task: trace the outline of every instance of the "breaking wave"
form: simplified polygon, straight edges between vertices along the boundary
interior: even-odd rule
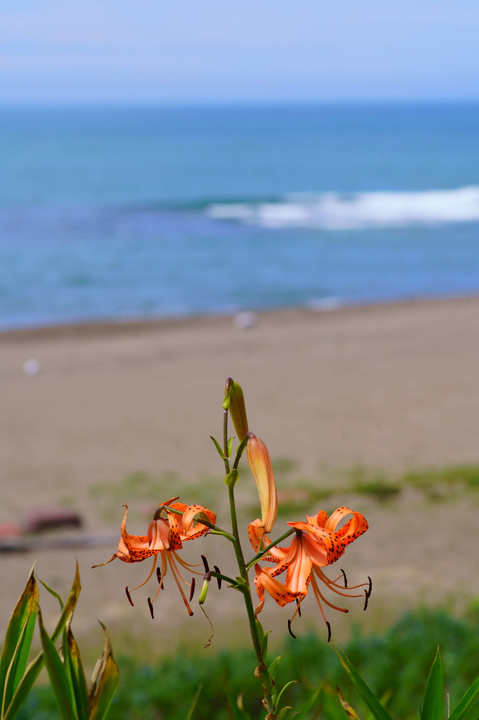
[[[230,202],[213,203],[206,206],[205,211],[211,218],[260,226],[266,228],[312,228],[328,230],[356,230],[372,228],[398,227],[479,221],[479,186],[469,186],[457,189],[408,192],[363,192],[351,194],[325,193],[292,194],[276,201]]]

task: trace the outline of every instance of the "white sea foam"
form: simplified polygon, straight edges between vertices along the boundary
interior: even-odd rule
[[[238,203],[212,204],[207,209],[208,215],[216,219],[236,221],[268,228],[304,227],[331,230],[349,230],[379,227],[395,227],[479,221],[479,185],[450,190],[434,190],[414,192],[367,192],[345,195],[333,193],[291,195],[278,202]]]

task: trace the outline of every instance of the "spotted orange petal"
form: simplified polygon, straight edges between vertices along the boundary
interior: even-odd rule
[[[256,576],[254,582],[258,594],[259,602],[255,610],[255,616],[260,613],[264,605],[264,591],[266,590],[277,604],[282,607],[289,603],[294,601],[298,597],[298,593],[291,592],[285,585],[275,578],[271,576],[267,569],[262,568],[258,563],[255,567]]]
[[[215,524],[217,517],[215,513],[200,505],[190,505],[184,511],[182,519],[183,532],[182,537],[183,540],[191,540],[199,537],[205,534],[209,531],[209,527],[201,522],[201,518],[195,521],[195,517],[200,513],[204,515],[211,524]]]

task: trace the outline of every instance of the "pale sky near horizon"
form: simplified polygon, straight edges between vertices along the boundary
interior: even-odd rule
[[[235,4],[219,0],[139,0],[3,0],[0,9],[0,104],[30,103],[169,102],[313,101],[479,99],[479,0],[338,0],[327,4],[322,0],[241,0]]]

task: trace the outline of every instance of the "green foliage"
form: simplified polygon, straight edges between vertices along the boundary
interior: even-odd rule
[[[476,627],[465,620],[455,619],[445,611],[425,609],[405,616],[389,630],[380,635],[363,636],[358,633],[345,647],[348,658],[376,698],[388,700],[385,706],[388,715],[403,720],[418,720],[423,702],[428,675],[439,644],[444,665],[445,692],[450,694],[450,705],[453,710],[472,684],[479,691],[479,634]],[[254,664],[252,651],[223,652],[216,655],[178,650],[173,656],[163,657],[153,666],[145,666],[126,658],[119,658],[120,673],[125,679],[113,700],[111,715],[117,720],[184,720],[190,711],[193,699],[201,686],[193,715],[195,720],[229,720],[261,717],[260,703],[257,699],[257,680],[251,671]],[[296,709],[306,706],[302,716],[308,720],[343,720],[347,717],[336,691],[338,685],[343,695],[362,720],[371,716],[332,648],[320,632],[318,636],[309,634],[290,640],[283,649],[281,663],[277,666],[276,682],[280,690],[289,680],[297,681],[286,689],[281,702]],[[50,688],[38,688],[28,699],[20,720],[51,720],[55,715],[55,701]],[[459,713],[451,715],[451,720],[463,720],[477,717],[477,713],[464,716]],[[475,688],[469,694],[471,700]]]
[[[44,626],[40,607],[37,581],[32,568],[25,588],[14,610],[7,629],[0,662],[0,720],[11,720],[17,716],[28,699],[42,668],[46,667],[54,697],[63,720],[105,720],[111,700],[118,684],[118,670],[112,655],[111,648],[105,628],[105,647],[93,676],[90,692],[87,691],[80,653],[71,630],[71,623],[81,588],[77,565],[74,581],[65,605],[58,594],[42,582],[47,591],[59,600],[61,613],[51,637]],[[38,617],[42,652],[28,664],[34,629]],[[56,642],[62,634],[62,651],[56,650]]]

